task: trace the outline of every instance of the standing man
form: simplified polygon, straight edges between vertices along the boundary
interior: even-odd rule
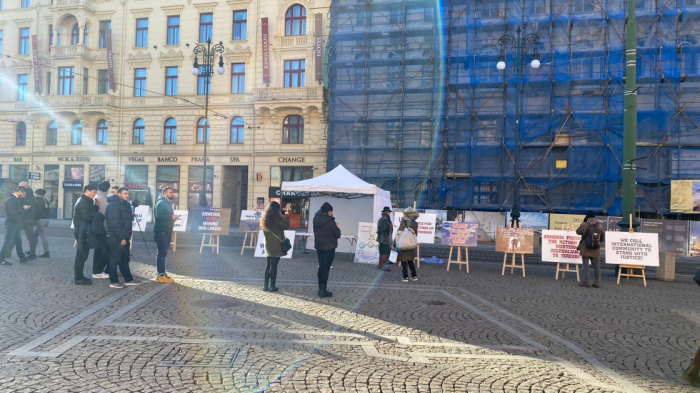
[[[377,241],[379,244],[379,258],[378,269],[387,272],[391,270],[386,267],[391,253],[391,246],[393,230],[393,226],[390,217],[391,209],[387,206],[381,211],[381,217],[377,224]]]
[[[106,222],[104,223],[105,233],[99,240],[99,248],[94,249],[93,256],[93,268],[92,279],[105,279],[110,278],[108,274],[104,272],[109,261],[109,252],[107,251]],[[110,188],[110,183],[106,181],[101,181],[97,187],[98,189],[95,198],[96,203],[98,206],[98,212],[104,216],[105,214],[108,203],[107,198],[107,193]]]
[[[6,232],[2,249],[0,249],[0,265],[11,265],[13,264],[5,260],[14,245],[17,249],[17,252],[20,259],[20,263],[28,262],[22,250],[22,245],[20,233],[22,222],[24,215],[24,211],[28,210],[30,207],[22,204],[22,199],[26,194],[26,188],[18,186],[14,188],[13,194],[9,195],[4,205],[6,216],[5,224]]]
[[[118,186],[114,186],[112,187],[111,187],[109,191],[109,195],[116,195],[119,188]]]
[[[155,216],[154,233],[154,238],[158,249],[156,262],[157,268],[157,276],[156,281],[160,283],[173,283],[175,280],[167,275],[165,265],[165,260],[171,239],[174,223],[180,216],[175,215],[171,204],[174,198],[174,192],[171,187],[167,187],[162,190],[162,196],[157,200],[154,211]]]
[[[319,297],[332,297],[332,292],[327,291],[327,283],[329,276],[329,272],[335,255],[335,251],[338,245],[338,240],[341,236],[341,232],[338,224],[333,216],[333,207],[327,202],[325,202],[315,216],[313,220],[313,226],[315,247],[319,263],[317,276],[319,289],[318,293]]]
[[[48,202],[45,198],[46,191],[43,189],[39,189],[35,191],[36,206],[35,204],[37,221],[36,222],[36,227],[34,233],[34,238],[36,239],[35,248],[39,238],[41,240],[44,253],[38,256],[38,258],[50,258],[49,247],[48,241],[46,237],[46,231],[49,224],[50,212],[50,207]],[[34,248],[30,254],[35,254],[36,252]]]
[[[94,201],[97,191],[97,186],[93,184],[89,184],[84,187],[83,194],[79,198],[74,207],[73,223],[74,227],[74,236],[76,240],[76,255],[74,265],[75,285],[91,285],[92,281],[88,278],[84,277],[84,265],[89,256],[90,247],[89,249],[87,231],[93,219],[93,213],[97,212],[99,208],[99,201]]]
[[[589,287],[589,261],[594,267],[595,274],[593,288],[599,288],[601,277],[600,254],[600,246],[605,240],[604,230],[601,224],[597,222],[595,215],[592,211],[588,211],[585,217],[585,220],[576,231],[577,234],[582,236],[582,243],[580,249],[583,265],[583,280],[579,285],[583,287]]]
[[[25,196],[22,199],[22,205],[30,206],[30,208],[25,210],[23,214],[23,220],[21,224],[21,230],[24,232],[29,244],[30,250],[28,254],[27,260],[31,261],[36,259],[35,249],[36,251],[37,240],[34,235],[34,227],[36,223],[36,211],[35,206],[36,202],[33,191],[32,191],[27,182],[20,182],[18,186],[26,188]],[[17,253],[21,252],[18,248]]]
[[[112,195],[108,197],[108,205],[106,209],[107,243],[110,256],[109,263],[109,270],[110,288],[122,289],[126,286],[138,285],[131,274],[129,266],[130,256],[129,250],[130,246],[129,243],[132,233],[132,224],[133,216],[129,202],[129,190],[125,187],[120,187],[116,195]],[[117,272],[118,265],[124,279],[124,285],[120,284]]]

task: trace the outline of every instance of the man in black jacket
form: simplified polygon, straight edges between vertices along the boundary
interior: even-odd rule
[[[22,199],[26,194],[27,190],[23,187],[17,186],[14,190],[13,194],[9,195],[4,205],[5,209],[6,218],[5,222],[6,232],[2,249],[0,249],[0,265],[12,265],[6,259],[13,246],[16,247],[18,255],[20,259],[20,263],[28,262],[22,250],[22,244],[20,234],[21,226],[23,222],[24,211],[28,210],[30,207],[22,204]]]
[[[339,225],[333,216],[333,208],[327,201],[316,214],[313,220],[313,226],[315,247],[319,261],[318,274],[317,272],[319,289],[318,294],[321,297],[331,297],[333,293],[326,290],[330,270],[341,233]]]
[[[25,235],[29,244],[30,250],[28,256],[28,260],[31,261],[36,259],[35,251],[36,251],[37,240],[34,234],[34,227],[36,223],[36,208],[35,210],[36,201],[34,194],[27,182],[20,182],[18,186],[26,188],[26,193],[22,200],[22,204],[31,207],[23,212],[23,221],[21,224],[21,231],[24,231]]]
[[[87,234],[89,226],[93,219],[93,213],[98,211],[99,203],[94,200],[97,190],[97,186],[93,184],[89,184],[84,187],[84,191],[74,206],[73,220],[74,230],[74,236],[77,242],[76,247],[76,253],[74,269],[75,279],[74,283],[77,285],[91,285],[92,281],[84,276],[84,265],[89,255],[90,248],[87,239]]]
[[[108,204],[105,214],[107,230],[107,245],[110,253],[109,268],[110,288],[115,288],[119,289],[128,286],[138,285],[131,274],[129,266],[130,256],[129,244],[132,233],[132,224],[133,216],[129,202],[129,190],[125,187],[118,188],[117,195],[111,195],[107,198]],[[120,284],[117,273],[117,265],[124,278],[124,285]]]

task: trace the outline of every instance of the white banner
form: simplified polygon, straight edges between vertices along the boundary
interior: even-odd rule
[[[582,264],[582,259],[580,255],[580,251],[577,249],[581,236],[577,235],[575,231],[551,230],[542,230],[542,262],[550,262],[574,264]]]
[[[264,234],[262,230],[260,230],[259,233],[257,247],[256,246],[254,257],[266,257],[264,247]],[[284,236],[291,241],[292,246],[294,246],[295,238],[295,231],[289,230],[284,230]],[[291,259],[293,253],[294,247],[288,251],[286,256],[280,258],[287,259]],[[273,239],[276,241],[278,239]]]
[[[354,262],[361,263],[374,264],[378,263],[379,257],[379,244],[377,241],[377,225],[373,223],[360,222],[359,225],[357,242]]]
[[[148,221],[150,214],[150,207],[145,205],[140,205],[134,209],[134,219],[132,222],[132,232],[146,231],[146,225]]]
[[[605,263],[610,264],[636,265],[643,266],[659,266],[659,257],[658,234],[654,233],[643,233],[611,232],[609,231],[605,233],[605,250],[606,254]]]
[[[436,221],[436,214],[421,214],[416,221],[418,224],[417,243],[421,244],[434,244]],[[393,234],[395,239],[400,223],[403,216],[403,212],[394,212],[393,224],[394,230]]]
[[[188,217],[188,211],[186,210],[174,210],[174,215],[180,216],[177,219],[174,223],[173,231],[176,232],[186,232],[187,221]]]

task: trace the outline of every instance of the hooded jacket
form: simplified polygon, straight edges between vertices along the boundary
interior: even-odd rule
[[[316,214],[313,220],[314,241],[315,249],[323,251],[336,249],[338,245],[338,240],[341,236],[341,232],[336,223],[334,217],[324,214],[319,210]]]
[[[94,205],[94,200],[88,197],[84,194],[81,195],[74,207],[73,219],[74,231],[74,236],[77,241],[81,235],[81,231],[87,231],[87,227],[92,223],[93,213],[98,211],[98,206]]]
[[[132,221],[133,217],[130,204],[126,201],[121,200],[118,195],[112,195],[107,198],[108,203],[105,216],[107,227],[107,236],[114,237],[120,242],[123,240],[130,240],[132,233]]]

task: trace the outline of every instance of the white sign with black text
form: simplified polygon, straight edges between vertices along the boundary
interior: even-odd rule
[[[617,232],[606,231],[605,236],[605,263],[610,264],[648,266],[659,266],[659,257],[658,234],[654,233],[639,233]]]

